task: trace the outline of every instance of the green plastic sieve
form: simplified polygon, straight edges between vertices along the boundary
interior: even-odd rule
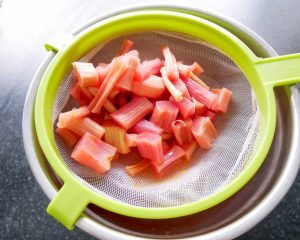
[[[122,14],[103,20],[88,28],[72,38],[69,42],[57,51],[56,55],[46,70],[41,81],[37,94],[35,104],[35,124],[39,142],[47,159],[57,175],[61,178],[64,184],[56,196],[51,202],[48,208],[48,212],[68,228],[72,229],[75,223],[89,203],[120,214],[132,217],[154,219],[173,218],[192,214],[209,208],[223,201],[231,196],[246,184],[259,168],[267,155],[272,142],[276,124],[276,106],[273,88],[277,86],[292,84],[300,81],[300,54],[296,54],[265,59],[257,58],[242,41],[226,30],[219,26],[204,19],[187,14],[164,10],[145,10]],[[98,188],[89,183],[90,177],[80,176],[80,171],[75,173],[71,167],[66,162],[54,134],[53,127],[54,123],[53,112],[53,107],[57,99],[57,92],[61,90],[61,85],[71,69],[71,63],[82,58],[94,49],[100,50],[111,41],[132,34],[141,34],[145,36],[152,31],[165,33],[162,38],[166,40],[171,36],[178,42],[183,41],[192,45],[199,39],[200,46],[210,49],[204,57],[209,57],[209,53],[215,51],[225,58],[220,57],[220,68],[210,72],[221,71],[224,66],[237,67],[231,71],[227,70],[225,77],[235,79],[236,74],[242,73],[250,87],[245,90],[255,95],[255,101],[259,115],[259,120],[257,126],[254,130],[252,145],[239,171],[233,173],[230,181],[224,181],[214,190],[199,198],[192,192],[186,200],[171,204],[135,204],[135,199],[128,200],[122,195],[120,199],[109,195],[105,190],[109,185],[101,192],[101,183],[97,183]],[[104,181],[111,176],[102,176],[98,180],[94,176],[93,181]],[[151,191],[156,191],[160,183],[153,183]],[[192,180],[194,185],[203,184],[197,181],[199,176]],[[169,182],[175,181],[182,176],[174,176]],[[142,192],[139,188],[132,187],[131,191]],[[185,175],[184,180],[188,178],[189,170]],[[123,191],[112,189],[112,192]],[[208,172],[206,180],[210,178]],[[238,149],[244,149],[243,145]],[[220,175],[226,175],[226,171]],[[157,194],[157,198],[163,197]],[[236,118],[238,122],[239,113]],[[142,203],[144,199],[139,199]]]

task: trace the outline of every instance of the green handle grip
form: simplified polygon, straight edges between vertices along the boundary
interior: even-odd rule
[[[53,200],[52,200],[47,209],[47,212],[55,218],[60,222],[67,228],[70,230],[72,230],[76,221],[77,221],[90,201],[87,197],[90,194],[86,194],[84,189],[82,187],[73,185],[74,184],[65,183]]]
[[[45,45],[44,45],[46,50],[49,51],[57,52],[61,49],[73,39],[74,39],[74,35],[67,33],[59,33],[45,43]]]
[[[300,82],[300,54],[298,53],[296,54],[286,55],[258,60],[255,64],[258,72],[261,78],[266,85],[275,87],[276,86],[288,85],[293,84]]]

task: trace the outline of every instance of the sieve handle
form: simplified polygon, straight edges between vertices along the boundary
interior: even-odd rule
[[[46,42],[44,46],[47,51],[52,51],[56,53],[57,52],[61,49],[74,38],[74,35],[73,35],[69,33],[63,32],[65,33],[60,33],[56,35],[52,38]]]
[[[55,218],[67,228],[71,231],[74,227],[75,223],[88,205],[89,201],[87,197],[89,195],[84,189],[77,185],[76,186],[71,184],[65,183],[53,200],[50,203],[47,209],[48,213]]]
[[[289,85],[294,84],[300,82],[300,53],[295,54],[287,55],[275,57],[270,58],[260,59],[256,62],[255,61],[255,66],[261,78],[266,85],[274,87],[276,86]]]

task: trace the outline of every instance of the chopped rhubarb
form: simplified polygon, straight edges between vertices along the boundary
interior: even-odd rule
[[[109,114],[106,110],[104,113],[104,120],[111,120],[112,119],[110,115],[110,112]]]
[[[175,104],[178,108],[180,113],[184,119],[191,118],[195,113],[195,103],[184,97],[183,98],[181,102],[176,102],[174,98],[171,95],[170,100],[171,102]]]
[[[105,115],[104,111],[100,111],[102,112],[100,114],[96,114],[92,113],[89,115],[89,119],[90,118],[97,123],[101,125],[104,120],[104,113]]]
[[[65,128],[56,128],[55,132],[59,135],[62,139],[69,147],[73,147],[80,138],[81,137],[71,131]]]
[[[191,79],[187,79],[186,84],[189,91],[192,96],[197,100],[202,103],[207,107],[212,110],[215,105],[215,103],[217,100],[217,95],[211,92]]]
[[[110,113],[112,113],[116,111],[117,111],[116,107],[114,106],[112,102],[108,99],[106,99],[103,105],[103,106],[105,109],[106,110]]]
[[[164,83],[166,87],[170,93],[174,98],[177,102],[180,102],[181,101],[183,97],[183,93],[178,90],[169,79],[167,76],[166,72],[165,67],[162,67],[161,69],[161,73]]]
[[[117,152],[113,158],[112,157],[111,161],[114,160],[119,160],[120,156],[121,155]]]
[[[99,63],[97,67],[95,69],[98,75],[98,86],[102,86],[101,85],[108,74],[109,71],[111,66],[110,64],[100,63]]]
[[[193,97],[192,99],[195,105],[195,115],[202,115],[207,111],[207,107],[202,103],[201,103]]]
[[[93,135],[89,133],[85,133],[75,147],[71,155],[72,158],[81,164],[92,169],[93,170],[98,173],[103,173],[107,172],[110,168],[111,164],[111,160],[112,160],[116,153],[116,148],[102,141]]]
[[[159,164],[155,162],[151,162],[151,165],[153,169],[159,177],[161,177],[169,173],[172,169],[174,167],[181,162],[182,162],[183,157],[185,157],[185,151],[180,147],[176,145],[175,145],[165,153],[163,157],[163,161]]]
[[[117,89],[113,89],[109,95],[109,99],[114,99],[120,92],[121,91]]]
[[[198,117],[193,120],[192,131],[193,135],[201,149],[210,149],[212,145],[212,143],[216,137],[217,135],[217,131],[214,126],[209,117]]]
[[[192,121],[193,120],[189,119],[184,121],[182,120],[177,120],[172,123],[172,129],[177,142],[180,145],[178,146],[183,146],[187,143],[189,143],[193,140],[192,129]]]
[[[71,147],[78,142],[72,154],[73,158],[80,163],[100,173],[106,172],[110,167],[110,163],[113,159],[117,160],[120,154],[128,154],[132,148],[140,153],[141,160],[137,163],[124,168],[129,175],[133,176],[150,166],[158,176],[165,176],[174,166],[184,164],[190,161],[198,146],[203,149],[209,149],[217,135],[217,131],[212,122],[220,114],[226,113],[232,97],[232,92],[226,88],[212,89],[198,77],[203,71],[202,67],[196,62],[190,65],[177,60],[174,55],[167,46],[162,48],[163,60],[157,58],[140,62],[139,53],[136,49],[131,50],[133,43],[129,39],[125,39],[117,57],[113,58],[110,64],[98,63],[96,68],[90,63],[75,62],[73,74],[74,84],[70,92],[73,98],[83,107],[59,114],[56,132],[67,145]]]
[[[130,40],[128,39],[124,39],[122,44],[121,48],[117,54],[117,56],[123,55],[124,54],[130,51],[134,43]]]
[[[126,98],[126,95],[124,93],[120,93],[119,95],[118,93],[117,99],[117,103],[119,108],[120,108],[127,104],[128,102]]]
[[[163,159],[163,155],[162,140],[160,135],[144,132],[146,133],[142,133],[137,136],[137,147],[140,153],[143,158],[147,158],[156,163],[161,163]]]
[[[93,113],[100,113],[102,107],[105,101],[112,90],[116,83],[122,75],[126,70],[126,65],[121,61],[117,58],[113,59],[113,60],[108,74],[101,85],[96,95],[92,101],[89,105],[89,107]]]
[[[209,86],[203,81],[192,72],[190,74],[190,78],[196,82],[200,85],[208,90],[209,90]]]
[[[82,118],[88,116],[90,113],[90,111],[88,107],[86,106],[76,109],[74,109],[70,111],[62,113],[59,114],[58,123],[57,122],[57,127],[61,128],[65,128],[68,124],[70,122],[76,119]]]
[[[167,100],[171,97],[169,96],[172,96],[167,88],[165,88],[164,93],[163,91],[162,95],[155,99],[156,100],[158,101],[163,100]]]
[[[120,58],[127,59],[127,60],[131,58],[132,57],[139,57],[139,52],[136,50],[131,50],[121,56],[120,57]]]
[[[196,141],[194,139],[193,141],[184,145],[183,148],[186,154],[186,160],[189,161],[190,161],[193,155],[196,150],[198,145]]]
[[[175,104],[169,101],[157,101],[152,115],[150,119],[150,121],[154,123],[160,127],[166,132],[172,132],[171,125],[172,122],[175,121],[179,111]]]
[[[136,69],[140,61],[141,60],[137,57],[131,55],[126,54],[128,55],[127,58],[129,58],[124,60],[126,63],[127,61],[127,69],[120,79],[118,81],[116,85],[116,88],[124,91],[131,91],[133,79],[136,71]],[[123,58],[126,56],[122,56]]]
[[[130,149],[127,143],[126,138],[126,130],[119,126],[111,120],[109,121],[104,121],[102,124],[102,125],[105,129],[104,140],[106,143],[110,144],[115,147],[116,147],[119,153],[126,154],[130,152]]]
[[[167,142],[166,141],[162,141],[162,145],[163,151],[164,153],[168,151],[170,148]]]
[[[135,133],[139,133],[148,132],[160,135],[163,131],[163,129],[158,126],[154,123],[145,119],[142,119],[142,120],[136,123],[130,130]]]
[[[92,96],[91,100],[94,96],[96,96],[98,89],[97,87],[89,87],[85,89],[89,92],[90,96]]]
[[[215,121],[217,118],[217,114],[211,111],[207,110],[200,116],[207,117],[209,117],[211,121]]]
[[[94,96],[87,87],[81,87],[82,92],[90,99],[92,100]]]
[[[83,136],[87,131],[100,139],[101,139],[105,131],[103,127],[89,117],[84,117],[86,118],[80,118],[72,120],[67,122],[66,127],[67,128],[75,133],[80,136]]]
[[[228,108],[228,106],[231,100],[232,96],[232,92],[229,90],[225,88],[221,88],[223,89],[214,89],[211,91],[217,95],[217,100],[213,108],[214,111],[221,113],[226,113]]]
[[[186,86],[184,82],[179,78],[172,81],[172,82],[176,89],[180,92],[181,92],[182,96],[186,97],[186,98],[190,99],[190,95]]]
[[[128,147],[136,147],[137,145],[137,138],[138,134],[126,134],[126,140]]]
[[[170,80],[174,80],[178,78],[179,78],[179,74],[177,66],[177,62],[174,55],[173,54],[170,50],[169,47],[164,47],[163,49],[162,47],[162,52],[165,59],[165,69],[167,78],[172,79]]]
[[[75,62],[71,65],[73,65],[74,71],[80,87],[84,87],[97,86],[98,84],[98,75],[92,63],[80,62]]]
[[[115,121],[127,130],[134,126],[136,123],[142,119],[153,110],[153,106],[151,102],[145,97],[136,97],[127,104],[122,107],[113,113],[111,115],[112,119]]]
[[[142,81],[134,81],[133,84],[132,88],[132,92],[139,96],[143,96],[151,98],[157,98],[160,96],[161,96],[165,89],[165,85],[163,79],[160,77],[153,75],[141,82]]]
[[[134,79],[138,81],[142,81],[152,75],[156,75],[160,73],[160,70],[163,65],[163,63],[159,58],[155,58],[157,59],[143,61],[143,62],[138,65],[134,78]]]
[[[169,140],[173,138],[174,137],[173,133],[167,133],[165,132],[161,134],[162,140]]]
[[[191,65],[193,66],[193,70],[189,73],[191,74],[191,73],[197,76],[198,76],[204,72],[204,69],[196,62],[195,62]]]
[[[195,75],[199,75],[204,72],[203,71],[202,67],[196,62],[195,62],[191,65],[185,65],[179,62],[178,61],[177,65],[179,73],[180,76],[185,79],[189,77],[190,77],[190,73],[194,73]]]
[[[92,99],[91,97],[90,99],[90,95],[86,95],[86,93],[82,91],[82,89],[77,82],[72,88],[70,94],[77,102],[81,106],[85,106],[89,104]]]
[[[126,172],[131,176],[133,176],[149,167],[150,165],[150,164],[149,160],[145,159],[142,159],[142,160],[135,164],[128,166],[125,167]]]
[[[106,63],[100,62],[97,64],[97,67],[100,67],[105,68],[110,66],[111,65]]]

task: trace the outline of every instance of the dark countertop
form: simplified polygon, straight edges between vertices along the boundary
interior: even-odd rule
[[[22,110],[27,90],[34,74],[46,53],[43,48],[43,43],[58,31],[70,31],[87,20],[107,11],[125,6],[129,3],[139,3],[139,0],[125,1],[118,0],[108,2],[92,0],[88,1],[72,0],[61,1],[57,0],[47,1],[29,0],[25,1],[9,0],[4,0],[0,9],[0,123],[1,127],[0,134],[1,141],[0,146],[0,239],[94,239],[78,229],[70,232],[64,228],[47,214],[45,210],[49,201],[35,180],[28,165],[23,147],[21,132]],[[259,34],[274,47],[279,54],[286,54],[300,52],[300,30],[299,26],[300,18],[299,12],[300,6],[300,1],[296,0],[225,0],[221,1],[213,0],[191,1],[186,2],[227,15],[241,22]],[[237,239],[300,239],[300,174],[284,199],[270,215],[253,229]]]

